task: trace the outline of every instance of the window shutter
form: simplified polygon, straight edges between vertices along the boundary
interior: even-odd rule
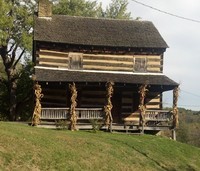
[[[69,53],[69,69],[79,70],[83,68],[83,54],[81,53]]]
[[[146,58],[133,58],[135,59],[134,62],[134,70],[137,72],[146,72],[147,71]]]

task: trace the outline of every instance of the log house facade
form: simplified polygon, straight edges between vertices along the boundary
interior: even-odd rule
[[[157,131],[165,129],[174,129],[176,125],[174,124],[178,114],[168,111],[162,109],[162,92],[178,89],[178,84],[163,74],[163,63],[164,53],[168,47],[166,43],[152,23],[148,21],[122,20],[102,19],[78,17],[58,15],[52,15],[51,10],[51,4],[46,0],[41,0],[39,6],[39,10],[38,14],[34,19],[33,62],[35,63],[35,69],[36,83],[41,85],[43,97],[41,100],[41,110],[40,119],[47,120],[66,119],[71,120],[71,127],[75,127],[74,122],[79,123],[79,121],[88,123],[89,119],[101,119],[105,121],[105,125],[111,129],[143,131],[153,130]],[[177,110],[177,97],[175,101],[173,107]]]

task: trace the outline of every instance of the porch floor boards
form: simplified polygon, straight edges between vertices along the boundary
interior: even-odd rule
[[[142,130],[142,127],[137,125],[127,125],[115,123],[113,123],[112,126],[112,131],[120,131],[125,132],[138,131]],[[144,131],[155,131],[170,130],[171,126],[145,126],[144,129]],[[36,126],[40,128],[44,128],[57,129],[55,122],[48,122],[42,121],[40,125]],[[78,123],[77,125],[77,129],[80,130],[92,130],[92,125],[87,123]],[[106,126],[102,126],[100,130],[107,130],[107,127]]]

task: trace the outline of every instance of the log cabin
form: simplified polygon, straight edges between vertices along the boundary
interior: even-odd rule
[[[178,123],[177,96],[178,98],[178,84],[174,81],[163,74],[164,58],[164,53],[168,46],[155,27],[152,22],[146,21],[109,19],[104,19],[59,15],[53,15],[51,11],[51,3],[47,0],[40,0],[39,5],[38,12],[34,19],[33,58],[35,74],[35,87],[36,103],[33,115],[33,125],[37,125],[39,120],[70,120],[70,130],[82,129],[85,126],[91,128],[90,120],[102,120],[102,127],[111,130],[138,131],[142,132],[175,129]],[[163,110],[162,94],[167,91],[173,91],[173,111]]]

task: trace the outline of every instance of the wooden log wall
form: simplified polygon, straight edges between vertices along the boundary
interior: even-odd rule
[[[42,105],[42,107],[67,107],[67,94],[66,89],[62,88],[58,87],[60,88],[54,88],[46,86],[43,88],[43,92],[44,96],[41,103]]]
[[[123,91],[122,94],[122,115],[126,115],[134,112],[138,109],[138,105],[139,99],[137,92],[125,91]],[[156,92],[148,92],[146,97],[145,100],[146,109],[149,110],[157,110],[162,108],[162,95]]]
[[[43,92],[44,96],[41,103],[42,105],[42,107],[50,107],[54,108],[63,107],[69,107],[70,105],[69,96],[70,98],[70,93],[66,86],[54,85],[52,86],[50,82],[49,85],[43,85]],[[78,87],[78,100],[77,98],[78,107],[85,108],[103,108],[104,104],[105,106],[106,94],[106,90],[104,90],[98,87],[85,88],[83,87]]]
[[[39,54],[37,59],[36,57],[37,62],[40,66],[55,67],[59,67],[68,68],[68,62],[69,64],[68,54],[70,54],[66,52],[54,51],[50,50],[40,49]]]
[[[162,55],[125,55],[103,54],[86,54],[82,53],[66,52],[57,51],[53,50],[41,49],[38,51],[37,60],[37,65],[51,67],[65,68],[74,69],[95,70],[109,71],[136,72],[162,72],[163,70],[163,59]],[[145,69],[140,70],[138,69],[137,68],[140,61],[143,61],[141,65],[143,68],[144,66],[143,65],[145,64]]]
[[[129,114],[133,112],[133,103],[134,101],[133,92],[129,91],[123,91],[122,94],[122,104],[121,109],[122,115]]]
[[[81,107],[90,108],[88,107],[92,108],[90,107],[97,108],[103,108],[104,104],[105,106],[106,95],[106,91],[102,90],[93,90],[95,91],[87,90],[82,90],[81,93],[81,97],[80,102],[77,103],[81,103]]]
[[[133,56],[121,55],[103,55],[87,54],[83,54],[83,69],[88,70],[93,70],[116,71],[127,71],[132,72],[133,70]]]
[[[149,92],[148,91],[147,96],[145,100],[146,104],[146,110],[158,110],[162,108],[162,94],[161,94],[154,92]]]

